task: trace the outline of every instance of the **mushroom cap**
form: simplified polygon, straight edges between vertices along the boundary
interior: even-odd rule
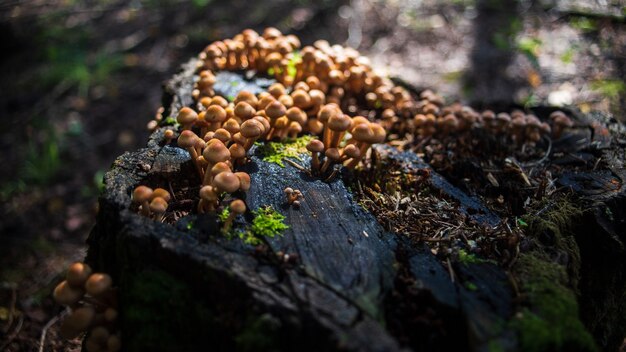
[[[69,285],[76,288],[82,288],[92,272],[92,270],[89,265],[79,262],[71,264],[66,275],[66,279]]]
[[[266,106],[265,111],[268,117],[272,119],[276,119],[285,115],[286,111],[286,110],[285,106],[281,103],[277,101],[273,101]]]
[[[308,151],[313,152],[311,153],[318,152],[323,152],[324,150],[324,145],[322,141],[315,139],[309,142],[306,147]]]
[[[315,135],[319,135],[323,132],[324,126],[318,119],[308,119],[306,125],[308,131]]]
[[[277,101],[277,99],[273,97],[273,96],[269,94],[264,97],[260,99],[257,105],[257,110],[265,110],[269,104],[275,101]]]
[[[218,199],[218,197],[216,192],[212,186],[208,185],[207,186],[203,186],[199,191],[199,195],[201,199],[208,201],[214,201]]]
[[[273,83],[268,89],[268,91],[273,97],[277,99],[281,96],[285,94],[286,94],[286,90],[283,84],[279,83]]]
[[[239,117],[243,120],[246,120],[252,118],[256,112],[256,110],[249,103],[245,101],[242,101],[237,103],[234,110],[234,114]]]
[[[240,189],[245,192],[249,190],[251,183],[250,175],[245,172],[236,172],[235,175],[239,178],[240,182]]]
[[[213,185],[220,190],[228,193],[232,193],[238,190],[240,186],[240,182],[238,177],[234,173],[230,172],[222,172],[214,177],[213,181]]]
[[[198,114],[192,109],[188,107],[184,107],[179,110],[179,111],[176,119],[179,124],[183,125],[187,125],[192,124],[196,121],[198,120]]]
[[[382,143],[385,141],[386,137],[386,131],[380,124],[376,123],[371,123],[370,125],[371,129],[373,132],[373,137],[371,141],[372,144]]]
[[[74,287],[70,286],[69,282],[64,280],[59,284],[56,287],[53,292],[53,297],[57,303],[62,305],[69,306],[76,304],[83,296],[85,292],[82,288]]]
[[[234,213],[238,214],[242,214],[246,211],[246,207],[245,203],[241,200],[239,199],[235,199],[237,200],[233,200],[230,204],[230,210]]]
[[[553,123],[556,125],[564,127],[573,127],[574,125],[573,121],[567,116],[564,114],[562,115],[558,115],[553,118]]]
[[[178,138],[177,142],[180,147],[187,149],[195,146],[196,141],[199,137],[193,132],[189,130],[184,130],[186,131],[182,131]]]
[[[155,197],[150,203],[150,210],[154,212],[155,213],[160,214],[164,213],[167,210],[168,204],[166,200],[160,197]]]
[[[66,329],[61,328],[62,336],[64,331],[70,330],[72,332],[81,332],[86,331],[93,322],[95,318],[96,314],[94,307],[90,306],[82,306],[72,311],[65,319],[63,323]]]
[[[240,132],[243,137],[248,138],[257,138],[261,136],[265,132],[265,128],[262,123],[255,119],[251,119],[243,122],[241,126]]]
[[[374,132],[373,131],[369,123],[367,124],[360,124],[354,127],[352,131],[352,135],[355,140],[362,142],[370,143],[369,140],[373,139]]]
[[[486,110],[482,112],[481,117],[482,115],[483,120],[487,121],[495,119],[496,115],[495,114],[492,110]]]
[[[225,109],[219,105],[212,105],[206,110],[205,117],[205,121],[213,123],[216,122],[222,122],[226,120],[227,114]]]
[[[325,151],[325,156],[330,159],[336,161],[338,161],[341,157],[340,153],[338,149],[339,148],[330,148]]]
[[[205,159],[210,163],[215,163],[228,160],[231,156],[229,151],[227,147],[218,139],[211,139],[207,144],[202,154]]]
[[[333,115],[329,118],[328,123],[328,128],[329,128],[334,131],[341,131],[339,132],[345,131],[349,129],[352,123],[352,119],[348,116],[341,113]]]
[[[260,115],[256,115],[258,116],[253,117],[253,119],[259,121],[262,125],[264,128],[264,133],[270,130],[271,127],[268,118],[265,117]]]
[[[217,105],[223,107],[221,108],[226,108],[229,104],[229,103],[224,97],[220,96],[214,96],[211,100],[211,104],[209,105]]]
[[[111,288],[112,284],[112,279],[108,274],[102,273],[93,273],[86,282],[85,285],[86,292],[90,295],[96,297],[101,295]]]
[[[164,199],[167,202],[169,202],[171,198],[170,193],[166,190],[162,188],[157,188],[153,191],[152,198],[154,198],[159,197]]]
[[[292,121],[299,123],[300,125],[304,125],[306,123],[307,119],[307,115],[300,108],[296,107],[291,107],[291,108],[287,110],[286,115],[289,120]]]
[[[289,133],[294,134],[298,134],[302,132],[302,126],[297,122],[293,121],[289,124],[288,131]]]
[[[337,105],[332,103],[331,104],[327,104],[322,107],[318,113],[317,117],[319,121],[325,124],[331,117],[336,115],[341,112],[340,111]]]
[[[238,132],[233,135],[232,136],[232,140],[237,144],[244,145],[246,142],[246,138],[242,136],[240,132]]]
[[[215,130],[213,137],[223,142],[223,143],[227,143],[231,138],[231,133],[227,130],[223,128],[218,128],[220,129]]]
[[[274,126],[276,130],[280,130],[287,127],[289,123],[289,119],[285,116],[281,116],[283,117],[278,118],[274,124]]]
[[[267,27],[264,31],[262,35],[264,39],[275,39],[282,36],[282,34],[279,30],[274,27]]]
[[[350,130],[351,130],[355,129],[353,128],[360,124],[369,124],[369,120],[366,118],[362,116],[355,116],[351,119],[351,123]]]
[[[293,100],[294,106],[304,109],[308,108],[311,104],[311,98],[309,94],[305,91],[301,89],[295,89],[291,94],[291,96]]]
[[[238,159],[243,158],[246,156],[246,152],[245,148],[241,145],[237,143],[233,143],[229,148],[230,153],[232,158],[234,159]]]
[[[213,176],[214,176],[222,172],[228,172],[232,171],[230,167],[227,163],[223,162],[217,162],[211,169],[210,171]]]
[[[151,197],[153,193],[152,189],[146,186],[141,185],[137,187],[136,187],[134,191],[133,192],[133,201],[137,202],[138,203],[142,203],[150,200]]]
[[[284,94],[285,95],[281,95],[277,100],[287,108],[289,108],[293,107],[294,103],[292,98],[290,95]]]
[[[222,128],[226,129],[232,135],[239,132],[240,130],[240,125],[238,121],[233,118],[230,118],[223,123]]]
[[[291,187],[287,187],[284,189],[284,193],[287,195],[291,195],[294,191]]]
[[[173,130],[169,129],[168,129],[164,131],[164,137],[166,140],[170,140],[174,138],[175,132]]]
[[[496,114],[496,120],[497,120],[502,123],[507,123],[511,121],[511,116],[507,113],[503,112]]]
[[[360,152],[359,148],[355,147],[357,146],[353,144],[348,144],[343,150],[342,154],[348,157],[349,158],[359,158],[360,156]]]

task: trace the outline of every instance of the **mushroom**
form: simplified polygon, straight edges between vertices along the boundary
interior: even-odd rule
[[[71,339],[77,337],[81,333],[85,331],[89,328],[93,322],[95,318],[96,314],[94,307],[90,306],[84,306],[78,308],[74,310],[66,317],[61,326],[60,332],[61,336],[67,339]]]
[[[312,140],[308,143],[306,147],[308,151],[312,153],[311,165],[312,173],[317,173],[320,169],[320,161],[319,157],[320,153],[324,151],[324,145],[321,141],[316,139],[317,140]]]
[[[64,280],[56,286],[53,292],[53,297],[57,303],[67,306],[72,306],[78,303],[83,296],[84,296],[85,290],[79,287],[72,287],[68,282]]]
[[[83,286],[89,277],[91,275],[92,271],[89,265],[80,262],[76,262],[69,266],[66,278],[68,284],[73,287],[79,288]]]
[[[207,144],[203,152],[203,158],[208,162],[207,169],[204,174],[203,185],[207,185],[211,184],[212,179],[213,175],[211,174],[210,170],[216,163],[220,162],[224,162],[228,161],[231,157],[230,151],[223,142],[218,139],[211,139]]]
[[[290,187],[284,188],[284,192],[287,197],[287,202],[289,205],[293,205],[298,206],[300,205],[299,199],[303,199],[303,195],[300,190],[295,190]]]
[[[200,213],[211,212],[215,211],[216,205],[218,201],[218,196],[216,191],[213,186],[208,185],[202,187],[199,192],[199,195],[201,199],[198,205],[198,212]]]
[[[231,172],[221,172],[214,177],[212,184],[215,189],[219,192],[233,193],[239,189],[241,185],[239,178],[235,174]]]
[[[260,137],[261,137],[265,130],[265,128],[262,123],[255,119],[250,119],[252,120],[247,120],[242,123],[240,132],[242,136],[246,138],[246,141],[244,145],[244,149],[249,150],[255,141]]]
[[[232,223],[236,216],[245,213],[246,209],[246,205],[245,204],[242,200],[236,199],[231,202],[229,207],[230,211],[228,216],[224,223],[222,230],[224,232],[228,232],[232,226]]]
[[[152,189],[146,186],[141,185],[136,188],[133,192],[133,198],[132,196],[134,202],[140,205],[140,211],[142,215],[147,217],[150,215],[149,202],[151,199],[153,193]]]
[[[157,222],[161,222],[163,218],[163,214],[166,212],[168,205],[167,201],[163,198],[159,197],[155,197],[150,203],[150,209],[155,215],[155,219]]]
[[[186,131],[182,131],[178,138],[177,142],[179,147],[183,148],[189,152],[191,159],[195,166],[199,174],[200,178],[203,178],[203,171],[201,167],[197,162],[198,154],[195,148],[197,140],[200,139],[196,134],[191,131],[187,130]]]
[[[99,297],[103,296],[108,292],[112,285],[112,281],[111,277],[107,274],[103,273],[94,273],[88,279],[85,284],[86,293],[93,297]]]
[[[198,114],[192,109],[188,107],[184,107],[179,110],[176,120],[181,126],[183,131],[190,130],[193,125],[198,119]]]
[[[240,184],[240,190],[244,192],[246,192],[250,189],[251,181],[249,174],[245,172],[235,172],[235,175],[239,178]]]
[[[552,128],[552,134],[555,139],[560,138],[563,132],[566,128],[570,128],[574,126],[573,122],[566,114],[561,111],[555,111],[549,115],[553,125]]]

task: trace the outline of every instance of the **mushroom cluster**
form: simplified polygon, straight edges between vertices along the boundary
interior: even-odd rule
[[[287,203],[288,205],[292,205],[296,207],[300,207],[300,200],[304,198],[304,197],[301,191],[296,189],[295,191],[292,187],[288,187],[284,189],[284,192],[287,198]]]
[[[169,192],[161,188],[152,189],[149,187],[141,185],[134,189],[132,199],[134,203],[138,205],[139,211],[143,216],[149,217],[159,222],[163,221],[163,217],[168,207],[168,203],[171,198]]]
[[[236,167],[247,162],[247,153],[256,141],[276,140],[283,141],[306,133],[319,137],[306,145],[311,154],[311,174],[330,181],[337,171],[336,165],[354,169],[365,157],[371,144],[384,143],[388,136],[393,139],[409,134],[420,140],[432,137],[440,138],[460,136],[464,132],[483,129],[496,136],[501,136],[517,145],[539,142],[542,136],[551,132],[557,139],[564,129],[572,126],[571,121],[564,113],[554,113],[550,124],[517,110],[510,113],[495,113],[489,110],[480,113],[469,107],[456,103],[446,106],[443,98],[428,89],[416,96],[374,71],[367,59],[354,49],[330,44],[322,39],[299,50],[301,44],[296,36],[283,34],[275,28],[267,28],[260,34],[248,28],[233,38],[211,43],[200,53],[197,68],[198,77],[192,95],[195,100],[194,106],[181,108],[176,117],[181,129],[177,139],[178,146],[188,151],[202,183],[198,213],[215,212],[227,194],[248,190],[251,178],[245,173],[235,171]],[[216,94],[214,88],[216,78],[215,73],[220,70],[248,70],[273,76],[278,81],[259,94],[241,91],[230,101]],[[166,144],[175,139],[175,132],[169,129],[165,131]],[[142,204],[141,211],[147,213],[146,206]],[[156,115],[162,119],[162,110]]]
[[[65,280],[58,284],[53,293],[55,301],[70,308],[71,312],[64,320],[61,326],[60,332],[63,337],[68,339],[76,337],[87,331],[88,335],[85,346],[89,352],[107,351],[114,352],[120,350],[121,346],[120,334],[115,324],[118,316],[116,291],[112,288],[112,280],[109,275],[102,273],[93,273],[91,268],[87,264],[76,262],[69,267]]]

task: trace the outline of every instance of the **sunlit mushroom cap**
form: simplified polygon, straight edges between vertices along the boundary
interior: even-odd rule
[[[230,210],[235,213],[238,214],[242,214],[246,211],[246,207],[245,203],[241,200],[239,199],[235,199],[237,200],[233,200],[230,204]]]
[[[316,140],[311,140],[307,145],[306,147],[308,151],[313,152],[322,152],[324,149],[324,145],[322,141],[315,139]]]
[[[90,295],[96,297],[101,295],[111,288],[112,284],[112,279],[108,274],[102,273],[96,273],[92,274],[86,282],[85,285],[86,292]]]
[[[196,134],[189,130],[184,130],[186,131],[182,131],[177,140],[179,146],[186,149],[189,148],[194,147],[195,144],[197,139],[199,138]]]
[[[218,105],[212,105],[206,110],[205,117],[205,121],[213,123],[214,122],[222,122],[226,119],[227,115],[227,114],[224,108]]]
[[[213,185],[220,190],[228,193],[232,193],[236,191],[240,188],[240,183],[239,179],[236,175],[231,172],[222,172],[214,177],[213,181]]]
[[[208,142],[202,154],[205,159],[210,163],[215,163],[228,160],[231,156],[229,151],[224,144],[224,143],[217,139],[213,139]]]
[[[180,109],[176,119],[178,123],[182,125],[186,125],[191,124],[198,120],[198,114],[192,109],[188,107],[184,107]]]
[[[141,185],[136,188],[133,192],[133,200],[138,203],[142,203],[150,200],[151,197],[153,193],[152,189],[146,186]]]
[[[154,212],[155,213],[163,213],[167,210],[168,204],[163,198],[159,197],[155,197],[150,203],[150,210]]]
[[[262,123],[255,119],[251,119],[243,122],[241,126],[240,132],[243,137],[248,138],[255,138],[259,137],[264,133],[265,129]]]
[[[281,103],[277,101],[272,101],[265,109],[265,111],[268,117],[272,119],[276,119],[280,117],[285,115],[286,111],[286,110],[285,106]]]

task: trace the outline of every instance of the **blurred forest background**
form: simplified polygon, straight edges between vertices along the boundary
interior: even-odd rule
[[[54,305],[49,295],[65,267],[85,255],[85,239],[94,222],[103,174],[119,154],[145,146],[148,135],[145,126],[160,105],[161,83],[173,75],[181,64],[204,48],[211,41],[229,37],[246,28],[260,30],[269,25],[300,36],[304,45],[319,39],[352,46],[371,58],[375,66],[416,86],[435,89],[451,101],[459,100],[480,106],[570,105],[583,111],[600,110],[624,122],[626,107],[626,0],[549,0],[533,1],[499,0],[394,0],[308,1],[174,0],[88,1],[66,0],[0,0],[0,166],[0,351],[37,350],[42,340],[46,350],[79,350],[80,341],[61,341],[57,336],[55,320],[62,308]]]

